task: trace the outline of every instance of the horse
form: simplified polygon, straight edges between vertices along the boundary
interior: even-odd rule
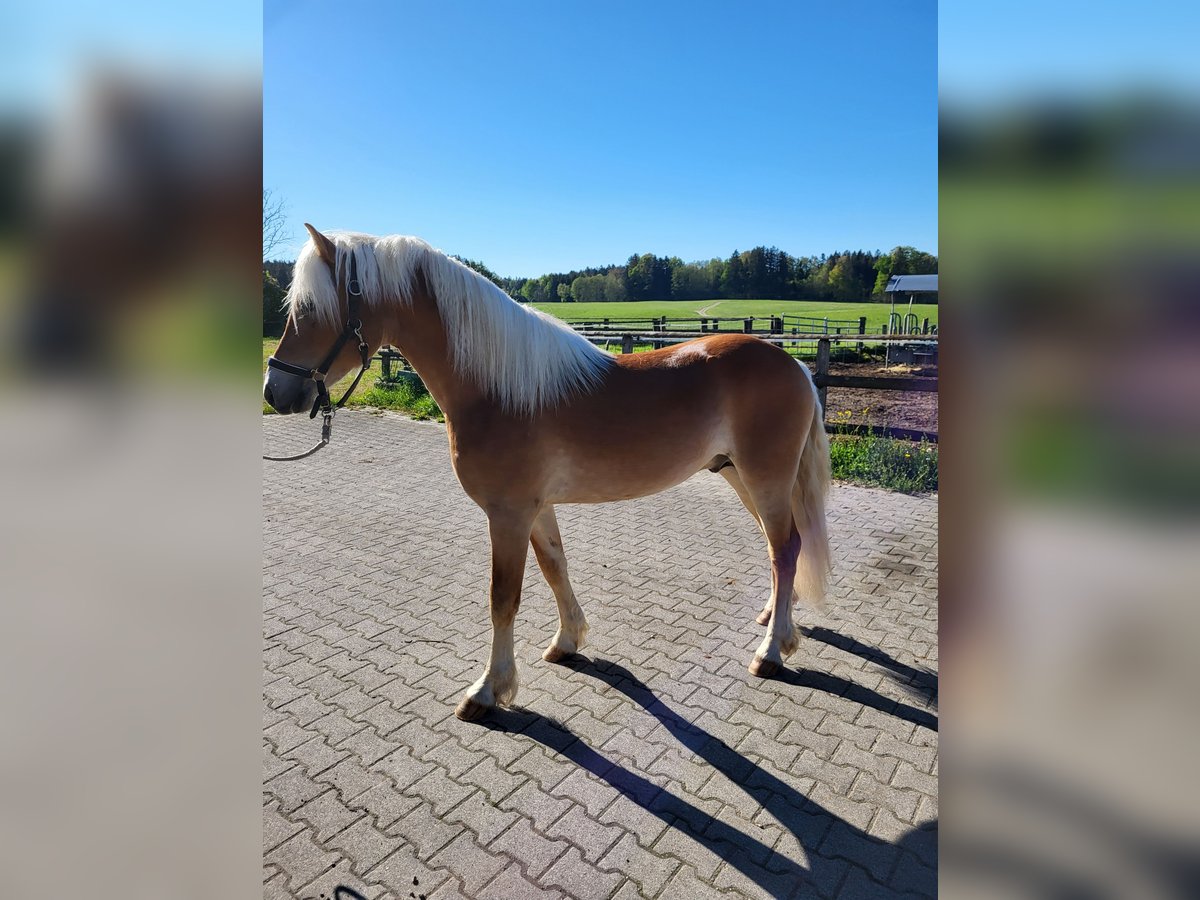
[[[321,379],[333,384],[387,343],[407,357],[444,413],[451,461],[464,492],[487,514],[491,548],[490,609],[492,628],[490,655],[481,677],[467,689],[454,714],[468,722],[514,702],[518,688],[513,633],[529,545],[556,600],[560,623],[542,658],[556,663],[583,649],[589,625],[570,582],[555,510],[558,504],[627,500],[663,491],[706,469],[719,474],[731,485],[765,537],[772,574],[771,594],[757,620],[767,631],[748,668],[755,677],[775,676],[800,643],[791,608],[799,596],[819,607],[827,586],[830,556],[824,508],[830,477],[829,447],[816,388],[807,369],[780,348],[747,334],[717,334],[646,353],[613,356],[549,315],[515,301],[492,282],[416,237],[318,231],[306,223],[310,238],[298,255],[286,300],[287,326],[264,380],[264,397],[279,413],[296,413],[329,401]],[[610,423],[624,419],[639,423],[636,429],[614,430]]]

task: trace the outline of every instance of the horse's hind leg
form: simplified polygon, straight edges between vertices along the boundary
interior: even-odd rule
[[[556,662],[576,652],[583,647],[588,627],[585,617],[569,581],[566,560],[553,506],[546,506],[535,521],[532,529],[531,542],[541,570],[555,597],[559,614],[559,627],[552,641],[543,654],[543,658],[551,662]]]
[[[490,657],[484,673],[468,690],[454,712],[462,720],[476,720],[494,706],[508,707],[516,697],[518,685],[513,643],[513,628],[519,604],[531,529],[529,517],[523,514],[489,511],[489,525],[492,548],[492,569],[490,589],[490,611],[493,629]]]
[[[718,471],[733,488],[745,507],[752,516],[760,529],[765,534],[764,526],[756,508],[753,499],[734,466],[728,465]],[[769,596],[763,609],[756,618],[757,624],[764,625],[769,623],[774,600]],[[793,588],[791,601],[794,605],[798,598]]]

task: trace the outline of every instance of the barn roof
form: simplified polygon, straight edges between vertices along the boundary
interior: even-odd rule
[[[926,275],[905,275],[891,276],[885,289],[885,293],[938,293],[938,277],[935,273]]]

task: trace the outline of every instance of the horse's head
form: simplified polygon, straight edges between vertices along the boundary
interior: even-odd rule
[[[361,305],[351,311],[351,293],[359,290],[357,283],[352,283],[347,260],[343,259],[340,273],[337,246],[330,239],[306,223],[312,240],[296,262],[296,278],[301,277],[301,266],[306,267],[303,276],[310,282],[323,282],[323,292],[336,299],[336,310],[322,309],[315,305],[292,304],[283,335],[264,378],[264,398],[278,413],[287,414],[308,411],[314,408],[319,392],[318,378],[330,387],[361,364],[360,341],[365,341],[371,354],[383,343],[380,325],[363,317]]]

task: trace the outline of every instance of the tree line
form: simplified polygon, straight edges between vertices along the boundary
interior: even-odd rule
[[[613,302],[654,300],[759,299],[845,301],[883,300],[883,290],[892,275],[937,273],[938,257],[909,246],[899,246],[887,253],[852,250],[814,256],[793,256],[777,248],[760,246],[746,251],[735,251],[726,259],[686,262],[676,256],[661,257],[651,253],[631,255],[623,265],[599,266],[530,278],[501,277],[480,261],[456,257],[519,301],[535,303],[562,302]],[[277,304],[291,282],[292,262],[264,261],[264,334],[281,334],[283,319]]]
[[[563,273],[552,273],[533,278],[502,278],[472,260],[462,260],[488,277],[517,300],[536,303],[561,302],[613,302],[651,300],[752,299],[860,301],[880,298],[891,275],[937,273],[938,257],[909,246],[899,246],[887,253],[853,250],[805,257],[793,256],[775,247],[759,246],[746,251],[735,251],[726,259],[686,262],[676,256],[662,257],[650,253],[632,256],[622,265],[594,267]]]

